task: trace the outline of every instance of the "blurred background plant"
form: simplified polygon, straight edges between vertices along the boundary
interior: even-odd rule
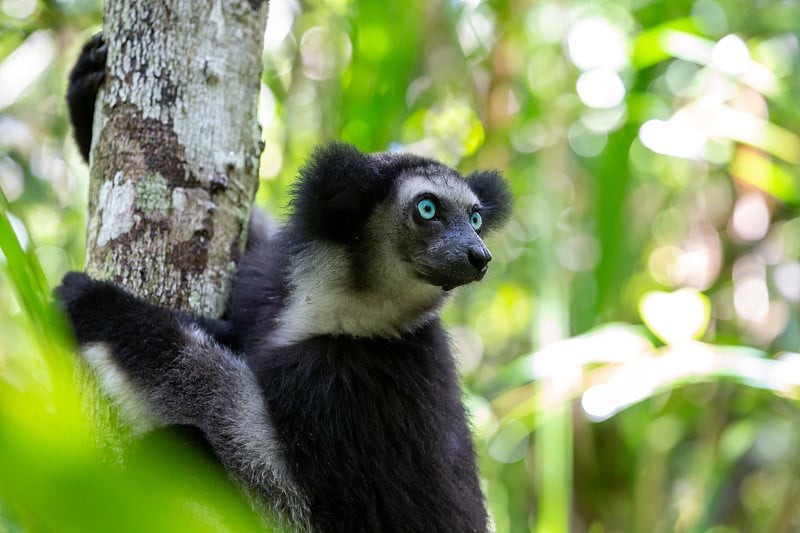
[[[800,531],[800,388],[800,110],[800,10],[793,1],[675,0],[493,0],[374,2],[272,0],[264,56],[260,120],[265,134],[258,202],[278,214],[286,202],[285,190],[306,154],[319,141],[340,137],[366,151],[407,150],[433,156],[464,169],[502,168],[517,197],[509,229],[492,239],[493,267],[484,283],[460,291],[446,310],[468,389],[488,501],[498,532],[743,531]],[[142,519],[135,506],[154,505],[153,485],[171,483],[157,473],[124,480],[91,455],[70,379],[71,353],[47,298],[65,271],[82,268],[87,170],[70,139],[63,100],[67,72],[82,42],[100,28],[101,3],[87,0],[1,0],[0,5],[0,379],[0,531],[101,530],[121,521],[126,528],[175,530],[187,514],[185,506]],[[247,514],[230,502],[232,530],[249,525]]]

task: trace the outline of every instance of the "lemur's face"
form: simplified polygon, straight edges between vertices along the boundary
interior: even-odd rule
[[[397,241],[399,257],[408,264],[419,280],[446,290],[482,279],[488,269],[488,264],[492,257],[481,236],[484,229],[485,208],[476,194],[462,177],[449,169],[441,169],[450,171],[407,176],[399,181],[394,198],[395,215],[402,222],[397,225],[404,228]]]
[[[331,143],[316,149],[307,163],[300,169],[300,178],[293,189],[292,214],[289,223],[297,239],[309,242],[331,244],[347,251],[349,281],[353,287],[388,288],[398,293],[422,295],[414,301],[440,297],[432,286],[447,290],[484,278],[491,256],[481,237],[485,234],[502,226],[509,216],[511,196],[508,186],[497,171],[479,171],[465,177],[454,169],[434,160],[413,155],[385,153],[365,154],[347,144]]]

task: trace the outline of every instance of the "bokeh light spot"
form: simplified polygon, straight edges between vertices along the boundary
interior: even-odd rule
[[[625,38],[619,30],[602,17],[587,17],[576,22],[569,31],[567,38],[567,44],[570,57],[575,65],[582,70],[586,71],[601,68],[615,70],[619,70],[627,64],[627,54]]]
[[[692,289],[681,289],[672,293],[655,291],[645,294],[640,301],[640,313],[643,320],[650,330],[666,343],[671,344],[688,341],[700,337],[704,334],[710,318],[710,305],[707,298],[701,293]]]
[[[762,195],[757,193],[750,193],[742,196],[738,199],[735,205],[731,221],[731,228],[735,235],[739,238],[746,241],[756,241],[764,238],[769,228],[770,216],[769,210]]]
[[[583,103],[592,108],[606,109],[613,108],[621,103],[625,96],[626,92],[625,86],[618,74],[613,70],[606,68],[599,68],[581,74],[577,82],[576,87],[578,95]]]
[[[750,55],[746,44],[742,39],[735,35],[731,34],[724,37],[717,42],[712,51],[712,65],[720,71],[730,74],[740,74],[746,71],[750,66]]]

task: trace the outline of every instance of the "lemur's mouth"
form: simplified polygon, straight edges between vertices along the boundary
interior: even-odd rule
[[[450,272],[432,276],[431,277],[436,279],[428,279],[433,285],[440,286],[445,291],[449,291],[457,287],[482,280],[488,270],[488,266],[484,266],[482,269],[466,274]]]
[[[488,271],[490,257],[488,253],[484,256],[477,259],[470,254],[454,257],[441,257],[437,256],[435,260],[418,261],[414,263],[412,268],[419,280],[436,287],[440,287],[445,291],[449,291],[457,287],[482,280]]]

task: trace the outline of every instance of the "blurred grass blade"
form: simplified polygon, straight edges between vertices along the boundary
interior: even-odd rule
[[[21,306],[26,312],[30,318],[35,319],[45,316],[47,308],[46,283],[44,274],[35,254],[27,253],[20,243],[8,214],[8,202],[1,188],[0,191],[0,247],[6,259],[6,268],[17,290]],[[34,246],[28,246],[29,250]]]
[[[33,329],[34,342],[39,346],[39,356],[43,358],[50,378],[50,384],[56,404],[75,413],[77,406],[73,377],[73,361],[71,335],[68,331],[63,315],[56,307],[50,304],[50,289],[31,242],[25,251],[19,240],[9,217],[7,199],[0,188],[0,247],[5,257],[5,266],[16,292],[20,306],[25,312]]]

